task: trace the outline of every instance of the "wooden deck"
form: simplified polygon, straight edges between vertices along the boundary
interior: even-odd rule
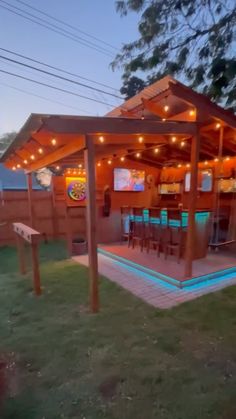
[[[184,276],[184,259],[178,264],[175,256],[168,256],[166,261],[162,253],[159,259],[154,251],[152,249],[148,255],[145,249],[142,253],[138,247],[134,249],[128,248],[127,243],[119,244],[99,245],[99,252],[105,255],[129,265],[137,268],[145,272],[154,274],[157,277],[180,287],[199,282],[220,276],[222,276],[222,274],[236,272],[236,253],[228,249],[220,250],[217,252],[212,251],[208,253],[207,257],[203,259],[199,259],[193,262],[193,274],[192,279],[186,279]]]

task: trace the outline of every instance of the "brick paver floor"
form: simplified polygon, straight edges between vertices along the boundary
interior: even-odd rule
[[[135,268],[126,265],[101,254],[98,254],[99,269],[99,273],[116,283],[136,296],[151,305],[160,309],[167,309],[187,301],[192,300],[201,296],[221,289],[230,285],[236,285],[236,278],[235,274],[227,274],[220,278],[210,280],[205,282],[180,289],[157,278],[147,274]],[[88,256],[86,255],[73,257],[73,260],[88,267]]]

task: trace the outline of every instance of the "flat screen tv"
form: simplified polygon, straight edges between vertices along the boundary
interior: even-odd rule
[[[145,171],[143,170],[130,169],[122,168],[114,168],[114,191],[125,191],[140,192],[145,190]]]
[[[212,192],[213,182],[212,170],[210,169],[206,169],[204,170],[200,170],[198,176],[198,190],[204,192]],[[187,172],[185,176],[185,192],[189,192],[190,190],[190,186],[191,176],[190,172]]]

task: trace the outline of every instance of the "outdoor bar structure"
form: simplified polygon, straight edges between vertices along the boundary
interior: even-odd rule
[[[168,76],[148,87],[103,117],[32,114],[1,159],[8,168],[15,170],[24,168],[28,175],[28,192],[31,227],[35,227],[31,193],[31,173],[44,167],[52,168],[55,175],[53,179],[53,189],[55,197],[60,194],[67,216],[67,240],[70,253],[73,236],[70,231],[70,217],[75,206],[86,212],[86,228],[85,235],[88,245],[91,299],[91,309],[96,312],[99,308],[98,287],[98,251],[132,267],[154,274],[161,279],[180,287],[212,277],[236,268],[235,246],[236,230],[236,116],[213,102]]]

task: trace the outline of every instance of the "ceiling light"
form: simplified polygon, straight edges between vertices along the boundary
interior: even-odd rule
[[[123,155],[120,159],[123,163],[125,159],[125,158]]]
[[[82,168],[82,164],[78,164],[78,167],[81,168]]]
[[[57,143],[57,141],[54,137],[51,141],[51,143],[54,147]]]
[[[230,157],[226,157],[226,159],[224,160],[229,161],[230,159]]]
[[[189,116],[191,116],[191,117],[195,115],[195,111],[194,110],[190,110],[189,112]]]
[[[102,143],[104,142],[104,137],[103,136],[99,136],[99,140],[101,144]]]
[[[165,122],[166,120],[166,118],[162,118],[162,121]]]
[[[187,168],[190,168],[190,164],[188,162],[186,165]]]
[[[60,166],[56,166],[56,170],[60,170]]]
[[[17,164],[17,168],[21,168],[21,165],[19,164]]]
[[[141,153],[137,152],[136,155],[136,156],[138,159],[141,155]]]
[[[167,105],[164,106],[164,111],[167,112],[168,112],[169,108],[169,106]]]
[[[183,147],[185,146],[185,142],[183,141],[181,141],[180,146]]]
[[[108,163],[110,166],[112,163],[112,162],[109,158]]]
[[[99,168],[101,166],[101,162],[98,162],[97,165]]]
[[[215,128],[218,129],[222,126],[221,125],[220,123],[216,123]]]
[[[16,169],[15,165],[14,167],[13,165],[12,170],[15,171]]]
[[[219,161],[219,158],[215,158],[214,161],[217,162]]]
[[[173,144],[174,143],[175,143],[177,139],[176,136],[172,136],[171,140]]]
[[[182,166],[182,164],[178,164],[178,168],[181,168]]]
[[[35,156],[33,155],[30,156],[31,160],[35,160]]]
[[[25,164],[28,164],[28,161],[26,159],[22,162]]]
[[[43,149],[41,148],[39,148],[38,151],[39,154],[43,154]]]
[[[139,143],[142,143],[144,139],[141,135],[138,140],[139,140]]]
[[[159,148],[155,148],[154,151],[156,154],[159,152]]]

